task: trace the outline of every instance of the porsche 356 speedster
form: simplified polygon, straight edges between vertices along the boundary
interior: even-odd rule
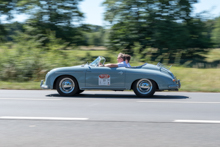
[[[98,66],[105,63],[105,58],[100,56],[89,64],[80,65],[76,66],[68,67],[57,68],[53,69],[46,74],[45,83],[42,79],[40,86],[44,89],[56,89],[60,95],[65,96],[70,96],[82,93],[85,90],[112,90],[114,91],[133,90],[135,94],[139,97],[149,97],[153,95],[157,91],[170,90],[177,91],[181,87],[180,80],[177,80],[171,71],[165,66],[160,63],[156,65],[146,63],[140,66],[128,67],[119,67],[115,68],[105,67]]]

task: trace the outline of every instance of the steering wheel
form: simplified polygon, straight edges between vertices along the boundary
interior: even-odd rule
[[[100,58],[99,65],[103,65],[104,66],[105,61],[106,61],[104,57],[100,56]]]

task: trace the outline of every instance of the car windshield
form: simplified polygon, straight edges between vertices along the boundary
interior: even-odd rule
[[[101,56],[97,57],[95,60],[88,65],[92,66],[97,66],[101,63],[102,64],[104,64],[105,60],[105,58]]]

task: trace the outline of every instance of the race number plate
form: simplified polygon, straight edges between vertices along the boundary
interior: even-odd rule
[[[99,82],[98,80],[99,84],[100,85],[104,85],[109,86],[110,84],[110,75],[106,74],[102,74],[100,75],[99,76]]]

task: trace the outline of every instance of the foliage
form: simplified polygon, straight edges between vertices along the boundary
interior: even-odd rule
[[[35,32],[35,34],[46,34],[48,30],[54,31],[56,32],[56,36],[57,38],[61,38],[66,41],[70,44],[77,44],[75,45],[83,44],[83,38],[82,31],[80,25],[81,25],[81,21],[83,18],[83,13],[79,11],[78,6],[78,5],[81,0],[33,0],[29,1],[25,0],[19,0],[16,5],[16,9],[19,13],[23,13],[28,14],[31,16],[27,21],[26,23],[30,26],[31,26],[38,29]],[[45,40],[44,44],[46,44],[48,40]]]
[[[172,58],[179,50],[183,50],[191,48],[198,48],[198,50],[192,50],[196,52],[199,51],[204,51],[204,49],[212,46],[211,40],[208,36],[207,30],[205,24],[199,16],[194,18],[191,16],[192,8],[192,4],[197,2],[197,0],[154,0],[145,1],[141,0],[134,1],[130,0],[124,0],[120,1],[116,0],[106,0],[103,4],[107,10],[105,13],[105,20],[109,21],[112,25],[110,36],[110,42],[109,49],[115,51],[124,49],[128,50],[129,53],[133,54],[132,48],[135,44],[135,42],[139,42],[141,46],[139,53],[140,53],[146,48],[150,47],[157,48],[158,53],[154,55],[156,58],[166,53]]]
[[[30,79],[34,78],[34,75],[38,74],[41,69],[41,65],[42,67],[43,65],[40,60],[41,58],[38,50],[35,49],[29,50],[25,48],[19,48],[22,46],[18,45],[20,46],[15,50],[13,50],[13,51],[6,48],[1,54],[0,61],[0,79],[5,80],[25,81],[32,80]]]
[[[215,42],[215,47],[219,48],[220,46],[220,17],[219,17],[215,19],[214,24],[214,28],[212,32],[212,37],[214,44]]]
[[[65,51],[61,50],[65,45],[61,40],[56,38],[54,32],[49,32],[48,38],[52,41],[46,45],[43,49],[41,45],[43,40],[36,36],[28,35],[28,31],[24,33],[18,32],[14,39],[16,43],[11,45],[1,45],[0,64],[0,80],[27,81],[44,77],[47,71],[53,68],[64,66],[69,66],[81,63],[80,62],[80,59],[74,55],[74,52],[67,54]],[[26,30],[30,30],[33,28],[29,28]]]
[[[7,33],[5,34],[5,38],[6,42],[10,42],[15,40],[14,39],[13,37],[15,36],[17,32],[24,32],[25,30],[25,24],[16,22],[11,23],[3,24],[3,26],[5,29]]]
[[[219,75],[220,73],[220,69],[212,69],[214,68],[208,69],[188,68],[182,67],[178,67],[172,66],[171,70],[177,78],[181,80],[181,85],[180,91],[189,91],[193,92],[197,91],[206,92],[220,92],[220,79]],[[41,89],[39,85],[40,81],[40,79],[38,80],[36,80],[36,82],[31,81],[29,82],[18,82],[12,81],[14,82],[4,81],[0,81],[0,89]],[[200,84],[198,84],[198,81],[200,81]],[[214,87],[212,86],[215,85]]]
[[[206,68],[219,67],[220,63],[218,54],[215,50],[215,56],[209,52],[209,48],[216,47],[220,47],[220,34],[219,36],[220,21],[220,17],[209,20],[204,20],[201,15],[192,16],[192,5],[198,1],[196,0],[107,0],[102,4],[106,7],[105,20],[111,23],[111,28],[107,29],[101,26],[86,24],[82,24],[83,14],[78,7],[80,0],[0,0],[0,16],[10,20],[7,24],[0,23],[0,80],[25,81],[43,79],[48,70],[58,67],[65,66],[69,66],[86,63],[91,61],[99,55],[105,56],[108,62],[116,63],[117,54],[121,52],[133,55],[131,61],[134,66],[138,63],[147,62],[162,62],[166,64],[172,63],[189,67]],[[22,13],[30,16],[25,23],[11,22],[14,13]],[[83,46],[106,46],[110,49],[107,51],[92,51],[77,50]],[[213,57],[208,62],[206,57]]]
[[[91,25],[88,24],[84,26],[88,28],[88,29],[84,31],[85,41],[86,43],[85,44],[89,46],[104,46],[106,41],[106,34],[107,34],[105,29],[101,26],[95,25]]]
[[[67,26],[71,26],[73,22],[77,22],[81,20],[83,16],[83,13],[80,12],[77,6],[80,1],[83,1],[81,0],[30,0],[32,1],[26,0],[18,0],[18,1],[16,5],[17,11],[19,11],[21,13],[27,13],[33,16],[31,20],[43,23],[47,23],[51,25],[53,24],[56,25]]]
[[[15,1],[4,0],[0,0],[0,18],[4,17],[5,15],[6,19],[7,20],[11,20],[13,18],[13,14],[12,10],[16,9],[15,8]],[[4,36],[7,35],[7,31],[6,31],[4,26],[1,22],[1,19],[0,22],[0,42],[6,41],[5,40]]]

